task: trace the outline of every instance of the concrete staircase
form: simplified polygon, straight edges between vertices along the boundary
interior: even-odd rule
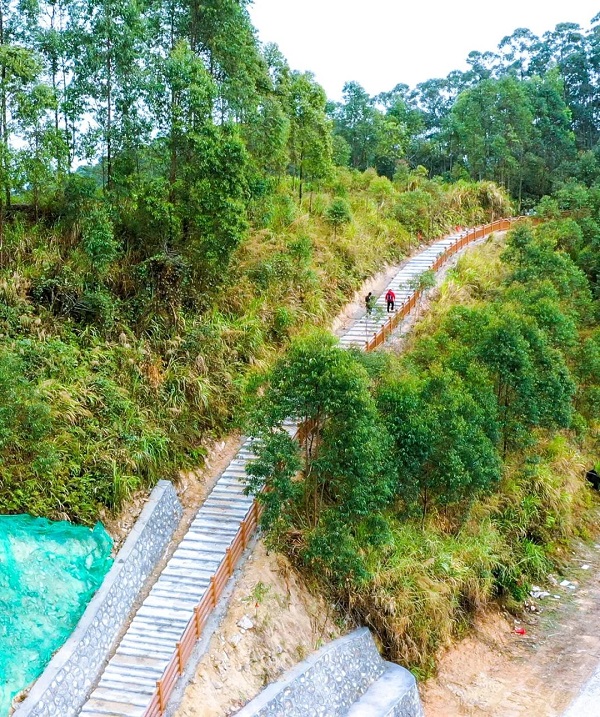
[[[222,560],[240,525],[252,506],[253,497],[244,495],[244,486],[240,479],[245,476],[245,463],[253,457],[248,439],[221,477],[191,524],[189,529],[136,614],[104,672],[99,683],[80,713],[89,717],[141,717],[150,701],[160,678],[176,649],[176,645],[193,615],[194,609],[209,587],[211,577]]]
[[[396,298],[396,311],[414,293],[407,287],[410,281],[432,267],[437,257],[458,240],[461,235],[457,234],[438,241],[408,261],[402,269],[398,272],[375,302],[376,309],[371,316],[364,316],[357,320],[352,325],[340,338],[340,344],[345,347],[356,346],[362,349],[367,341],[381,329],[389,317],[386,311],[387,304],[384,296],[390,288],[394,291]]]
[[[210,580],[232,542],[240,525],[252,506],[253,498],[244,494],[245,465],[253,456],[249,438],[223,473],[192,523],[188,532],[174,553],[130,624],[114,655],[110,660],[97,686],[80,712],[84,717],[142,717],[151,701],[157,682],[162,676],[198,603],[209,588]],[[340,345],[364,347],[367,338],[371,338],[387,320],[385,294],[390,287],[396,293],[396,310],[411,295],[406,282],[432,267],[437,257],[460,238],[460,233],[436,242],[408,261],[389,284],[375,303],[384,309],[381,317],[364,317],[356,321],[340,339]],[[298,428],[290,420],[284,427],[292,436]]]

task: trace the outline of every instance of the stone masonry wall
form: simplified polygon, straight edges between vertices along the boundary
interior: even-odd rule
[[[77,715],[87,696],[100,674],[106,661],[142,587],[166,549],[182,517],[182,508],[172,484],[168,481],[160,481],[152,492],[146,505],[95,596],[89,604],[71,636],[54,657],[31,689],[27,698],[14,712],[14,717],[73,717]]]
[[[361,628],[329,644],[291,670],[280,680],[267,687],[261,694],[236,713],[236,717],[344,717],[351,708],[388,670],[388,664],[380,657],[368,628]],[[395,665],[391,666],[403,673],[401,679],[406,686],[406,692],[391,711],[386,710],[381,714],[392,717],[420,717],[422,713],[414,678],[405,670]]]

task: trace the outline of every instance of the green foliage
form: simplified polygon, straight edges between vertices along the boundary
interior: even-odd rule
[[[495,596],[511,601],[526,598],[530,584],[553,570],[566,542],[585,526],[586,497],[579,466],[584,459],[573,444],[593,438],[598,419],[596,410],[599,376],[597,330],[588,335],[593,306],[588,282],[574,263],[588,245],[577,224],[549,222],[533,232],[522,226],[511,232],[504,252],[493,242],[483,247],[475,265],[485,274],[474,283],[470,258],[461,259],[432,316],[419,327],[404,355],[343,353],[322,335],[298,341],[260,385],[252,416],[259,458],[250,471],[251,487],[268,489],[260,498],[267,507],[264,524],[271,545],[285,551],[341,602],[357,620],[366,621],[377,631],[387,655],[428,672],[433,653],[468,622],[470,612]],[[307,426],[306,437],[297,445],[282,428],[287,416]],[[578,437],[567,429],[575,423]],[[446,291],[455,301],[445,303]]]
[[[338,228],[352,221],[352,215],[350,207],[347,201],[341,197],[337,197],[330,204],[325,211],[324,216],[327,222],[334,227],[334,234],[336,234]]]
[[[416,498],[422,504],[423,521],[431,503],[448,504],[474,499],[482,492],[488,491],[500,478],[500,461],[495,446],[498,433],[498,416],[487,412],[469,392],[469,386],[453,373],[436,366],[431,368],[427,376],[411,383],[404,378],[383,385],[379,399],[382,415],[386,416],[396,445],[395,462],[398,473],[399,492],[408,508]]]
[[[373,516],[389,502],[393,494],[393,479],[389,463],[389,440],[368,390],[368,380],[365,372],[351,355],[338,347],[330,336],[319,333],[294,342],[285,356],[266,378],[265,388],[253,412],[251,423],[258,459],[249,466],[250,485],[254,490],[264,486],[267,490],[259,498],[267,506],[264,525],[272,530],[275,544],[290,547],[294,542],[299,560],[330,576],[332,580],[342,582],[351,576],[360,579],[364,571],[356,533],[360,528],[362,539],[377,539]],[[282,427],[287,417],[310,427],[300,455]]]
[[[116,259],[118,252],[118,245],[114,237],[114,229],[107,211],[101,207],[92,207],[85,214],[82,221],[82,246],[89,259],[94,275],[99,276],[105,274],[111,263]]]

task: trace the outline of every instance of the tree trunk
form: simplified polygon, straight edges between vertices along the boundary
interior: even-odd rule
[[[110,192],[113,184],[112,153],[112,72],[113,68],[112,59],[112,39],[111,35],[112,23],[112,19],[110,9],[110,0],[104,5],[107,24],[106,53],[106,71],[107,105],[106,132],[106,150],[107,160],[106,164],[107,180],[107,188]]]
[[[1,129],[0,127],[2,150],[3,150],[2,163],[4,190],[6,209],[10,209],[11,200],[9,179],[8,178],[8,137],[7,112],[6,65],[3,65],[0,75],[1,87],[0,110],[0,119]],[[5,43],[3,11],[0,11],[0,44],[2,47]]]

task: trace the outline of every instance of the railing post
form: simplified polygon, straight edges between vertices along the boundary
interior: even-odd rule
[[[162,679],[157,681],[157,690],[159,705],[159,710],[161,715],[163,714],[166,708],[166,703],[165,696],[163,690],[162,683]]]
[[[226,558],[229,577],[233,574],[234,569],[231,549],[229,546],[226,550]]]
[[[216,607],[217,603],[217,597],[215,581],[214,577],[213,575],[210,579],[210,583],[209,588],[211,596],[213,607]]]
[[[198,604],[194,609],[194,621],[195,625],[196,639],[200,638],[202,626],[201,627],[200,609]]]
[[[178,667],[179,674],[182,675],[184,671],[184,663],[182,653],[181,642],[177,642],[176,644],[176,648]]]

